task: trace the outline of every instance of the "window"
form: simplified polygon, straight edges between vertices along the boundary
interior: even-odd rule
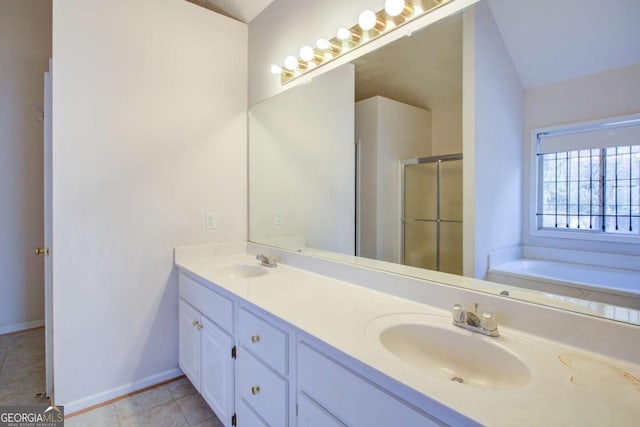
[[[541,132],[537,133],[538,191],[536,218],[538,230],[561,230],[581,233],[640,236],[640,117],[629,120],[606,121],[593,125]]]

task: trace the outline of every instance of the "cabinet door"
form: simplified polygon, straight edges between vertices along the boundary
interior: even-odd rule
[[[200,391],[203,397],[226,427],[230,426],[234,408],[233,402],[234,396],[234,378],[233,361],[231,353],[233,345],[233,339],[206,317],[202,316],[201,343],[201,364]]]
[[[338,420],[315,402],[304,393],[298,393],[298,427],[345,427],[345,425]]]
[[[179,366],[192,383],[196,389],[200,390],[200,333],[197,327],[200,320],[200,313],[183,300],[179,299]]]

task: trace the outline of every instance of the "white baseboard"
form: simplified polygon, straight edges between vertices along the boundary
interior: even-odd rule
[[[17,332],[40,327],[44,327],[44,319],[39,320],[23,323],[6,326],[0,326],[0,335]]]
[[[125,395],[154,385],[160,383],[177,378],[184,375],[180,368],[177,368],[166,371],[144,378],[140,380],[98,393],[70,402],[55,402],[56,405],[63,405],[65,410],[65,414],[68,415],[79,411]]]

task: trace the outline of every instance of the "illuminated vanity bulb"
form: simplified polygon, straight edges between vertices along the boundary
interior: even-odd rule
[[[293,71],[297,68],[298,68],[299,63],[297,58],[293,56],[287,56],[284,61],[284,65],[287,70]]]
[[[394,17],[401,15],[408,16],[413,12],[413,7],[404,0],[385,0],[385,11],[389,16]]]
[[[270,69],[272,74],[281,74],[283,70],[281,69],[283,68],[277,65],[273,64]]]
[[[405,4],[405,0],[386,0],[385,3],[385,12],[390,16],[394,17],[400,15],[404,9]]]
[[[365,10],[359,15],[358,23],[361,28],[366,31],[373,29],[376,25],[377,19],[376,15],[373,11],[369,10]]]
[[[321,38],[316,41],[316,45],[318,49],[325,50],[329,49],[331,46],[331,44],[327,39]]]
[[[345,28],[339,28],[337,32],[337,38],[340,40],[345,41],[350,39],[351,37],[351,31]]]
[[[311,46],[305,45],[300,49],[299,54],[300,58],[305,61],[308,62],[313,60],[315,56],[315,52]]]

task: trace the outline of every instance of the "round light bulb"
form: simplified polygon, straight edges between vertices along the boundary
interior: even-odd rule
[[[273,64],[272,66],[271,64],[271,69],[270,69],[272,74],[280,74],[282,73],[282,69],[280,66]]]
[[[351,31],[345,28],[339,28],[337,32],[337,38],[344,41],[350,39],[351,37]]]
[[[286,69],[291,71],[295,70],[298,66],[299,64],[297,58],[293,56],[287,56],[284,61],[284,65]]]
[[[361,28],[366,31],[373,29],[375,27],[377,20],[376,14],[370,10],[365,10],[359,15],[358,23]]]
[[[308,62],[313,60],[315,55],[313,48],[311,46],[305,45],[300,49],[299,54],[300,58],[305,61]]]
[[[400,15],[403,11],[405,7],[405,0],[386,0],[385,3],[385,11],[389,16],[394,17]]]
[[[326,39],[321,38],[317,40],[316,45],[318,49],[325,50],[329,49],[331,45],[330,42]]]

